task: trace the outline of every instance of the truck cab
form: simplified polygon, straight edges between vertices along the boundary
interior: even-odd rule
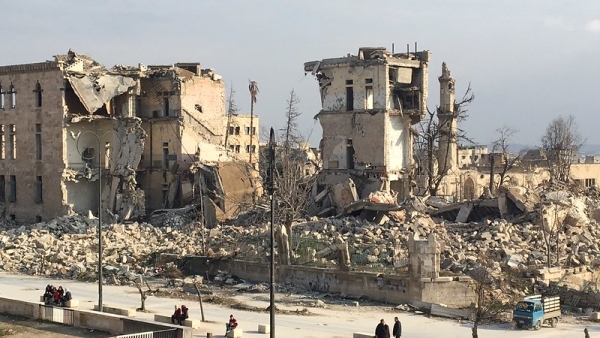
[[[545,321],[555,328],[561,315],[559,300],[559,297],[551,297],[541,298],[541,296],[531,296],[523,299],[522,301],[518,302],[513,312],[513,320],[518,328],[532,328],[539,330]]]

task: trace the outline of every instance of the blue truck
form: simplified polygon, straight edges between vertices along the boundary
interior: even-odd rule
[[[560,297],[558,296],[543,297],[540,295],[536,295],[526,297],[518,303],[513,311],[513,320],[518,328],[533,328],[538,331],[545,322],[552,327],[556,327],[561,316],[560,301]]]

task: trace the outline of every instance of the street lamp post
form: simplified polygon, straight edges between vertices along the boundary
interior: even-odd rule
[[[270,233],[271,240],[270,245],[270,337],[275,338],[275,297],[274,293],[275,289],[275,266],[274,247],[275,237],[274,226],[275,218],[274,214],[275,204],[275,192],[277,189],[275,181],[275,151],[276,145],[273,128],[271,128],[270,133],[269,148],[268,152],[269,156],[269,165],[267,175],[267,189],[270,195],[271,208],[270,215],[271,216]]]
[[[85,162],[92,161],[94,157],[98,156],[98,180],[99,184],[98,195],[98,265],[98,311],[103,313],[102,286],[103,275],[102,262],[102,172],[103,174],[101,159],[101,151],[100,153],[102,139],[108,134],[113,134],[119,139],[119,135],[113,131],[107,131],[100,135],[92,131],[84,131],[78,135],[76,147],[79,154]],[[82,154],[79,145],[80,139],[84,134],[89,134],[94,137],[97,143],[97,151],[93,153],[85,149]]]

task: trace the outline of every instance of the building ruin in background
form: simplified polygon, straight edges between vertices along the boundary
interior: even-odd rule
[[[385,191],[397,193],[398,200],[410,195],[413,166],[413,132],[411,127],[423,118],[427,108],[429,50],[410,53],[391,53],[384,48],[360,48],[357,56],[349,55],[345,57],[326,59],[304,63],[304,70],[315,75],[318,81],[321,97],[322,109],[316,116],[324,130],[320,145],[323,169],[318,178],[319,192],[349,180],[356,185],[358,195],[351,199],[364,198],[377,191]]]
[[[40,221],[71,213],[96,212],[98,203],[98,175],[103,175],[102,209],[115,220],[125,220],[144,216],[147,210],[179,207],[200,201],[204,197],[223,215],[228,214],[252,195],[256,183],[250,178],[258,176],[244,158],[235,156],[224,147],[227,121],[225,113],[225,86],[220,76],[211,69],[202,69],[199,63],[181,63],[158,66],[115,66],[108,69],[86,55],[70,51],[65,55],[56,55],[52,61],[0,67],[0,200],[4,214],[20,222]],[[222,177],[230,175],[242,176],[232,189]],[[258,129],[258,117],[254,122]]]

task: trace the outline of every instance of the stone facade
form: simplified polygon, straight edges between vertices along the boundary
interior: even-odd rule
[[[179,207],[197,200],[200,189],[206,189],[206,185],[196,181],[191,171],[200,164],[214,167],[223,162],[237,161],[244,167],[243,160],[231,155],[224,146],[227,120],[225,113],[225,84],[213,69],[201,69],[199,63],[178,63],[173,66],[118,66],[108,69],[86,55],[70,51],[65,55],[56,55],[53,61],[0,67],[0,201],[3,213],[19,222],[40,221],[71,213],[97,212],[99,200],[109,220],[124,220],[143,216],[147,209]],[[101,193],[98,182],[102,178]]]
[[[63,195],[64,187],[60,178],[66,157],[66,150],[61,138],[65,137],[63,126],[65,116],[63,98],[64,79],[58,64],[54,62],[40,63],[0,67],[0,141],[0,203],[3,207],[4,214],[19,221],[33,221],[46,219],[63,214],[68,211]]]
[[[350,178],[356,181],[362,198],[371,192],[379,190],[396,191],[400,198],[409,194],[413,161],[412,154],[413,134],[410,127],[420,121],[426,111],[427,99],[427,72],[430,52],[426,51],[412,53],[392,54],[384,48],[360,48],[358,55],[304,63],[304,70],[315,75],[318,81],[321,95],[322,109],[317,116],[323,128],[323,134],[320,144],[323,166],[323,170],[319,178],[319,183],[326,186],[333,185]]]

